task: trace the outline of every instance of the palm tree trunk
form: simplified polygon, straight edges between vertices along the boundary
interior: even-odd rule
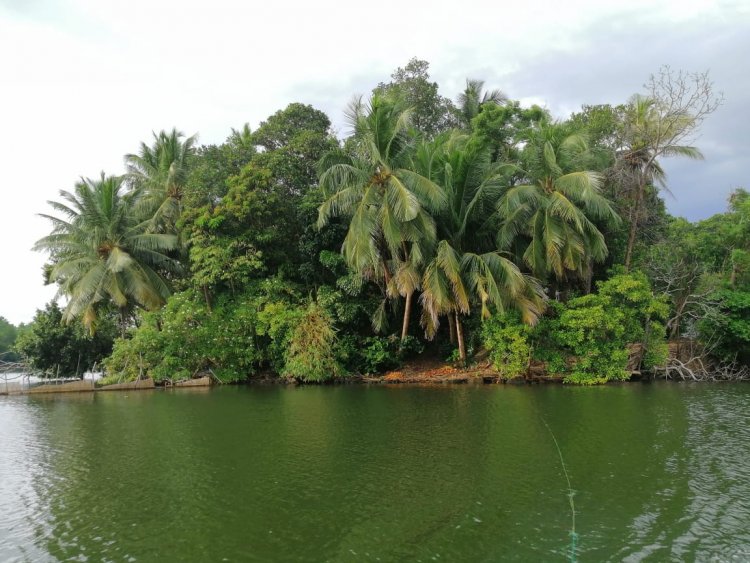
[[[593,260],[590,256],[587,261],[586,275],[585,284],[585,294],[587,295],[591,293],[592,286],[593,270]]]
[[[456,343],[456,328],[453,311],[448,313],[449,336],[451,345]]]
[[[402,329],[401,338],[401,343],[403,343],[408,335],[410,317],[412,306],[412,301],[414,293],[413,291],[408,293],[405,297],[405,308],[404,312]]]
[[[630,270],[634,245],[638,226],[638,222],[643,194],[645,187],[643,181],[640,181],[638,187],[635,200],[633,205],[631,222],[624,263],[626,272]]]
[[[459,350],[459,357],[462,364],[465,365],[466,363],[466,352],[463,331],[459,313],[455,315],[456,323],[456,333],[458,342]]]

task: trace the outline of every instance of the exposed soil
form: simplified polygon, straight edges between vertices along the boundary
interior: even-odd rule
[[[498,381],[497,371],[493,370],[487,361],[481,362],[466,368],[460,368],[448,362],[432,357],[422,357],[406,362],[400,369],[387,372],[384,376],[363,378],[365,382],[390,384],[407,383],[435,384],[452,383],[489,383]]]

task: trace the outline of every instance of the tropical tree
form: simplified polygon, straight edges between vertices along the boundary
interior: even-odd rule
[[[149,232],[173,232],[182,210],[182,202],[188,177],[188,168],[189,162],[195,151],[196,135],[183,140],[184,134],[173,128],[170,132],[161,131],[159,134],[153,133],[154,141],[152,146],[141,143],[139,154],[129,154],[125,156],[128,183],[139,192],[138,210],[148,223]]]
[[[482,111],[471,121],[471,133],[475,141],[491,148],[492,160],[518,161],[530,129],[538,127],[540,122],[550,119],[549,112],[536,105],[524,109],[518,101],[509,100],[501,104],[486,104],[481,107]]]
[[[350,220],[342,251],[350,267],[365,277],[383,280],[390,294],[400,294],[406,299],[402,337],[407,335],[411,304],[419,276],[414,274],[424,259],[425,249],[435,237],[435,223],[430,213],[446,204],[443,189],[428,178],[414,171],[412,162],[413,142],[409,132],[411,110],[403,108],[399,101],[389,96],[375,95],[368,104],[356,99],[350,107],[347,116],[354,132],[350,152],[334,151],[322,159],[320,184],[327,198],[319,208],[318,227],[325,226],[333,217],[344,216]]]
[[[492,306],[499,311],[517,309],[526,323],[533,324],[543,309],[542,291],[535,279],[523,274],[511,260],[497,249],[495,235],[498,223],[495,207],[511,168],[501,163],[492,163],[490,157],[491,149],[468,141],[462,136],[444,137],[419,152],[419,162],[431,170],[433,176],[446,192],[448,203],[438,217],[438,242],[436,252],[425,268],[420,299],[423,307],[422,323],[429,339],[435,335],[441,315],[447,315],[458,344],[460,360],[466,362],[466,350],[461,316],[470,314],[473,305],[479,306],[482,319],[490,318]]]
[[[565,280],[571,273],[583,278],[591,260],[601,262],[606,258],[608,251],[604,237],[595,222],[617,222],[619,218],[606,198],[600,194],[601,174],[585,168],[588,156],[588,148],[585,138],[579,134],[570,134],[563,124],[544,123],[531,132],[523,152],[523,181],[507,189],[499,200],[498,210],[503,223],[499,231],[498,241],[501,248],[510,249],[520,242],[523,259],[536,277],[546,279],[551,273],[559,280]]]
[[[225,196],[228,189],[227,184],[227,179],[240,173],[243,167],[248,164],[257,152],[252,133],[248,124],[244,124],[239,130],[232,128],[229,137],[221,145],[207,145],[197,148],[191,159],[185,192],[182,202],[182,220],[186,211],[204,206],[213,207]]]
[[[0,316],[0,361],[4,361],[13,362],[18,360],[18,357],[13,348],[20,330],[8,321],[4,317]]]
[[[82,377],[86,371],[91,370],[112,352],[113,343],[117,335],[117,321],[116,316],[108,314],[102,317],[95,335],[88,332],[83,325],[76,323],[66,325],[63,321],[63,312],[55,301],[51,301],[43,310],[37,310],[33,320],[19,336],[15,346],[19,355],[38,373],[43,372],[45,376]]]
[[[466,79],[466,89],[458,96],[458,113],[465,128],[471,128],[472,120],[482,111],[483,107],[488,104],[499,105],[507,101],[507,97],[501,90],[497,89],[488,91],[484,90],[484,81],[480,80]]]
[[[63,317],[66,322],[80,317],[90,332],[94,332],[100,308],[113,304],[119,310],[123,332],[128,312],[137,306],[151,310],[160,307],[170,293],[168,276],[180,272],[180,263],[171,255],[177,247],[177,236],[170,234],[145,232],[141,222],[133,213],[134,203],[138,196],[138,192],[125,192],[123,177],[105,176],[103,172],[99,180],[83,179],[77,183],[73,192],[60,190],[61,201],[48,201],[49,205],[63,217],[42,214],[54,224],[51,234],[37,241],[33,249],[50,253],[51,265],[48,269],[48,279],[59,284],[59,293],[69,298]]]
[[[652,75],[646,85],[647,95],[637,95],[632,98],[626,110],[622,131],[622,146],[619,151],[618,168],[625,175],[624,182],[631,187],[630,226],[624,262],[626,269],[630,267],[645,194],[648,187],[657,185],[666,188],[664,171],[657,160],[663,157],[681,156],[693,159],[703,159],[701,152],[690,144],[695,138],[698,128],[705,118],[717,109],[723,100],[722,94],[716,94],[707,73],[691,73],[673,70],[664,65],[656,75]]]
[[[675,130],[687,127],[691,119],[687,114],[663,124],[660,119],[657,100],[638,95],[633,97],[627,111],[625,124],[624,147],[620,150],[616,169],[620,176],[624,176],[624,182],[631,190],[631,204],[629,210],[629,220],[630,224],[624,262],[626,269],[630,267],[636,238],[641,221],[642,209],[645,193],[649,186],[659,186],[666,189],[666,175],[656,157],[681,156],[693,159],[703,159],[702,153],[695,147],[670,144],[665,144],[667,137],[674,137]],[[653,137],[661,137],[661,133],[654,131],[666,127],[673,130],[657,140]]]
[[[405,107],[411,108],[411,123],[421,134],[430,137],[458,126],[458,121],[455,107],[451,100],[440,95],[438,91],[438,84],[430,80],[429,62],[412,57],[405,66],[397,68],[391,75],[392,80],[387,83],[379,83],[372,93],[376,95],[387,95],[395,99]]]

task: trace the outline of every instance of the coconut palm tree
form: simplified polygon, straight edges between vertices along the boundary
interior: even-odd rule
[[[438,218],[438,243],[436,252],[426,267],[421,285],[422,323],[429,339],[433,337],[438,327],[440,316],[447,315],[455,332],[461,361],[467,360],[461,316],[470,314],[472,305],[478,306],[483,320],[491,316],[491,307],[501,311],[509,308],[519,310],[525,322],[533,325],[543,308],[542,290],[535,279],[523,274],[511,260],[497,249],[495,238],[498,221],[495,206],[512,167],[491,162],[489,149],[467,142],[466,137],[439,137],[433,144],[435,152],[442,153],[438,159],[439,164],[432,166],[434,177],[443,187],[448,197],[448,204]]]
[[[180,272],[180,264],[170,255],[177,248],[177,237],[172,234],[145,233],[141,223],[132,211],[138,193],[124,191],[123,177],[105,176],[103,172],[99,180],[83,179],[77,183],[73,192],[60,190],[61,201],[48,201],[49,205],[61,216],[41,215],[52,222],[53,228],[51,234],[37,241],[33,249],[50,252],[51,262],[48,274],[50,280],[59,284],[59,293],[69,298],[64,318],[67,322],[80,317],[87,328],[94,332],[99,309],[111,303],[120,310],[123,331],[127,314],[136,305],[152,311],[162,305],[171,292],[166,276]]]
[[[335,217],[348,217],[349,227],[341,250],[350,267],[366,277],[383,280],[389,296],[400,295],[406,299],[401,338],[407,335],[413,297],[419,276],[415,274],[423,261],[424,249],[435,238],[435,223],[430,213],[446,204],[443,189],[428,178],[414,171],[412,157],[414,146],[410,131],[410,111],[386,95],[375,95],[368,104],[356,99],[350,106],[346,115],[354,133],[349,151],[335,151],[322,158],[320,184],[327,198],[319,208],[318,226],[322,227]]]
[[[630,225],[625,257],[625,266],[627,270],[630,266],[646,187],[658,184],[666,190],[666,176],[657,159],[662,157],[681,156],[696,160],[703,159],[702,153],[695,147],[676,144],[687,131],[695,127],[696,118],[685,111],[671,111],[667,108],[662,108],[656,99],[644,96],[636,95],[631,100],[626,111],[625,122],[623,129],[623,146],[618,152],[616,171],[625,175],[625,183],[632,185],[633,201],[630,211]]]
[[[184,134],[173,128],[170,132],[161,131],[159,134],[153,133],[154,141],[152,146],[141,143],[139,154],[129,154],[125,156],[127,179],[131,186],[139,190],[141,196],[138,202],[138,210],[148,222],[150,232],[173,232],[177,221],[181,213],[189,162],[195,150],[196,135],[183,139]]]
[[[458,96],[458,113],[464,127],[468,129],[471,128],[471,122],[480,112],[483,105],[488,104],[495,104],[499,105],[509,100],[507,96],[499,89],[483,91],[485,81],[479,80],[466,79],[466,89]]]
[[[583,277],[589,259],[600,263],[606,258],[608,251],[604,238],[595,222],[618,222],[619,218],[606,198],[600,194],[601,175],[597,172],[585,169],[588,155],[587,143],[581,135],[568,133],[563,125],[544,123],[531,133],[522,154],[524,180],[504,191],[497,208],[503,222],[499,231],[498,242],[501,248],[510,249],[520,243],[523,259],[537,278],[544,279],[551,273],[560,281],[573,274]]]

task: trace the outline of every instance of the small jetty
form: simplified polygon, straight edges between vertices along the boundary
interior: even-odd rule
[[[175,387],[207,387],[212,385],[212,380],[210,376],[206,376],[198,378],[175,382],[172,386]]]
[[[133,391],[150,390],[166,388],[206,388],[211,386],[214,382],[210,376],[206,376],[182,381],[169,382],[159,385],[151,378],[146,378],[133,381],[97,386],[95,381],[91,379],[51,382],[34,385],[23,384],[14,382],[12,386],[6,384],[2,385],[3,379],[0,374],[0,395],[44,394],[63,393],[87,393],[118,391]]]
[[[57,384],[44,384],[30,388],[24,392],[30,394],[53,393],[76,392],[90,392],[95,390],[95,382],[92,380],[79,380]]]
[[[103,391],[133,390],[155,389],[155,381],[151,378],[144,379],[127,382],[111,384],[100,387],[96,390]]]

